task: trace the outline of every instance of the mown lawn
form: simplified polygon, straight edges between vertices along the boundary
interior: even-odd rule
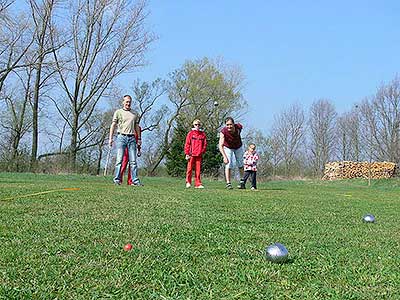
[[[164,178],[144,178],[145,187],[137,188],[112,185],[111,178],[88,176],[60,176],[0,173],[0,299],[400,299],[400,181],[396,179],[387,181],[373,181],[371,188],[362,180],[333,182],[311,181],[274,182],[260,183],[258,191],[242,190],[225,191],[223,182],[204,181],[205,190],[184,189],[184,180]],[[275,242],[283,243],[289,251],[291,260],[284,264],[274,264],[265,259],[264,248]],[[375,214],[376,224],[365,224],[361,220],[365,213]],[[133,250],[125,253],[123,246],[127,243],[133,243]]]

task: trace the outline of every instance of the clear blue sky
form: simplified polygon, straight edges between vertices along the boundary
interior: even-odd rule
[[[313,101],[320,98],[331,99],[339,113],[349,110],[353,104],[374,93],[378,86],[393,79],[400,71],[400,1],[344,1],[340,0],[326,1],[295,0],[291,1],[250,1],[204,0],[200,1],[168,0],[149,0],[150,15],[148,21],[149,26],[159,37],[148,54],[147,58],[151,64],[133,76],[148,80],[166,76],[171,71],[181,66],[185,60],[206,57],[215,58],[221,56],[227,63],[241,66],[246,77],[244,96],[249,105],[249,110],[243,122],[252,126],[268,130],[272,123],[273,116],[292,103],[299,102],[307,109]]]

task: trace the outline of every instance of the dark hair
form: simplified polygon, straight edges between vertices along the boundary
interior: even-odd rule
[[[228,117],[225,119],[225,123],[229,122],[227,121],[232,121],[233,125],[235,123],[233,118],[232,117]]]
[[[132,97],[131,96],[127,94],[128,95],[124,95],[123,98],[124,98],[128,97],[131,101],[132,99]]]

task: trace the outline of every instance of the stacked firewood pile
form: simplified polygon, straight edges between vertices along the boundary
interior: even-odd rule
[[[375,179],[388,178],[392,177],[395,173],[396,168],[396,164],[391,162],[363,162],[343,161],[338,162],[331,162],[326,164],[324,172],[323,180],[345,179],[358,178],[368,178]]]

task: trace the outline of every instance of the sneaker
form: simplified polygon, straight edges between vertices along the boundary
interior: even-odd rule
[[[187,182],[186,184],[186,188],[190,188],[191,187],[191,183]]]
[[[229,190],[233,189],[232,185],[230,184],[232,183],[227,183],[226,185],[226,189],[230,189]]]
[[[118,180],[114,180],[113,183],[114,181],[114,185],[121,185],[121,182]]]
[[[245,189],[245,184],[243,179],[241,179],[238,186],[239,189]]]
[[[132,183],[132,186],[145,186],[140,182],[136,182],[138,183]]]
[[[251,190],[256,190],[256,187],[251,187]]]
[[[204,189],[204,186],[202,185],[198,185],[200,186],[195,186],[195,188],[200,189]]]

